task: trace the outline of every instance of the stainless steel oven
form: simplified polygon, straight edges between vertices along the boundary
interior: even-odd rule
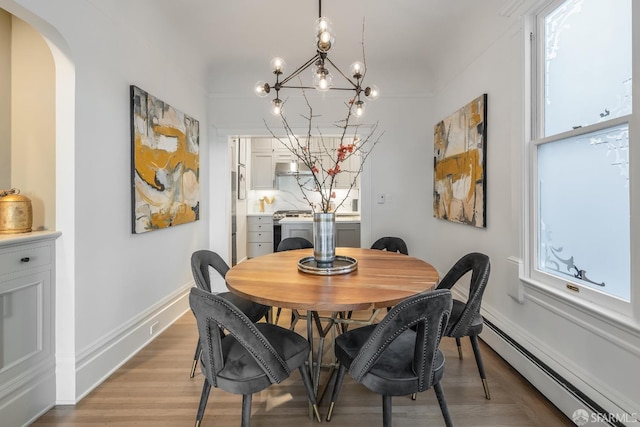
[[[273,251],[276,252],[278,246],[281,241],[281,225],[279,222],[281,218],[276,218],[276,213],[274,213],[273,234]]]
[[[307,217],[311,216],[312,210],[280,210],[273,213],[273,232],[274,252],[277,251],[277,248],[282,239],[282,227],[279,221],[284,218],[288,218]]]

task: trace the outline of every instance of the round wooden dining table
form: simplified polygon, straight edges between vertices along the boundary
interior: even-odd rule
[[[247,299],[267,305],[300,310],[342,312],[383,308],[392,306],[412,295],[434,288],[439,278],[437,270],[430,264],[414,257],[393,252],[370,249],[340,247],[336,249],[336,255],[357,259],[357,270],[346,274],[332,275],[322,275],[299,271],[298,260],[313,255],[313,249],[304,249],[272,253],[243,261],[230,269],[225,278],[228,288],[234,293]]]
[[[234,293],[247,299],[270,306],[288,308],[298,317],[298,310],[307,310],[307,335],[311,348],[308,364],[311,368],[313,387],[319,403],[322,399],[329,379],[320,390],[320,370],[324,367],[330,367],[329,380],[333,374],[336,362],[324,363],[323,358],[325,336],[339,324],[345,325],[350,323],[369,324],[375,321],[380,309],[393,306],[405,299],[418,293],[433,289],[439,280],[438,272],[431,264],[411,256],[380,250],[342,247],[336,249],[336,255],[357,260],[357,268],[348,274],[324,275],[300,271],[297,264],[300,260],[313,255],[313,249],[305,249],[277,252],[249,259],[232,267],[225,276],[228,288]],[[345,312],[374,310],[369,320],[361,321],[345,318]],[[319,340],[316,351],[312,323],[316,325]],[[333,312],[329,317],[321,317],[318,312]],[[292,328],[296,321],[292,318]],[[313,416],[310,405],[310,418]]]

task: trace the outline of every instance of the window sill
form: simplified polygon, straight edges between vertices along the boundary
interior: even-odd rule
[[[625,312],[620,312],[585,299],[561,290],[556,287],[528,277],[520,276],[520,280],[525,288],[525,299],[531,300],[529,290],[541,293],[557,302],[570,307],[582,313],[607,324],[615,328],[637,336],[640,334],[640,324],[637,319],[633,316],[631,303]],[[548,308],[566,317],[566,311],[555,305],[548,304]],[[600,334],[603,331],[593,331]],[[594,329],[592,325],[589,329]]]

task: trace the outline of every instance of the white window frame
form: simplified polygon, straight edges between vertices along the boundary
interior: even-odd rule
[[[634,61],[632,72],[632,114],[547,137],[537,137],[543,134],[544,116],[541,106],[544,99],[544,71],[541,62],[544,57],[544,45],[537,36],[544,33],[543,22],[545,16],[565,0],[551,0],[543,3],[525,22],[523,28],[530,42],[525,44],[524,66],[525,78],[524,116],[525,136],[523,190],[523,242],[522,247],[523,263],[519,279],[525,284],[582,309],[628,325],[632,319],[640,320],[640,284],[635,279],[639,277],[640,232],[640,183],[633,185],[637,180],[633,165],[640,165],[640,150],[634,149],[633,141],[640,132],[637,131],[640,114],[640,91],[639,86],[640,62]],[[630,301],[624,300],[574,281],[558,277],[537,268],[538,258],[537,171],[537,149],[540,145],[616,126],[625,123],[629,125],[629,177],[630,217]],[[640,40],[640,7],[632,7],[632,22],[637,23],[632,29],[632,41]],[[640,58],[640,43],[632,43],[632,58]]]

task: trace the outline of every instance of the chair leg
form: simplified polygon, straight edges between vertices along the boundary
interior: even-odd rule
[[[342,385],[343,380],[346,372],[346,368],[344,364],[340,364],[338,372],[336,376],[334,387],[331,398],[329,409],[327,415],[326,420],[328,423],[331,419],[332,414],[335,402],[339,395]]]
[[[455,339],[458,351],[459,359],[462,360],[463,358],[462,350],[461,346],[461,342],[460,338],[456,337]]]
[[[282,308],[280,307],[278,307],[276,312],[275,321],[274,320],[273,324],[277,325],[281,314]]]
[[[491,399],[490,394],[483,363],[481,355],[478,341],[478,337],[474,335],[475,336],[470,336],[472,347],[476,361],[479,373],[482,380],[484,390],[486,399],[489,400]]]
[[[316,397],[313,388],[311,381],[311,376],[308,367],[303,363],[299,368],[300,373],[303,381],[303,383],[307,392],[310,403],[312,404],[314,415],[319,423],[321,422],[320,414],[319,414]]]
[[[251,408],[252,402],[252,394],[243,394],[242,407],[242,414],[241,427],[250,427]]]
[[[203,418],[204,413],[207,403],[211,387],[207,379],[205,378],[202,391],[196,418],[195,427],[199,427]]]
[[[191,370],[190,374],[190,378],[194,378],[196,368],[198,360],[200,359],[201,353],[201,344],[199,340],[200,339],[198,339],[193,361]]]
[[[392,427],[392,397],[389,395],[382,395],[383,407],[383,427]]]
[[[445,423],[446,427],[452,427],[453,425],[448,409],[443,390],[442,385],[439,381],[439,383],[433,385],[436,395]]]

